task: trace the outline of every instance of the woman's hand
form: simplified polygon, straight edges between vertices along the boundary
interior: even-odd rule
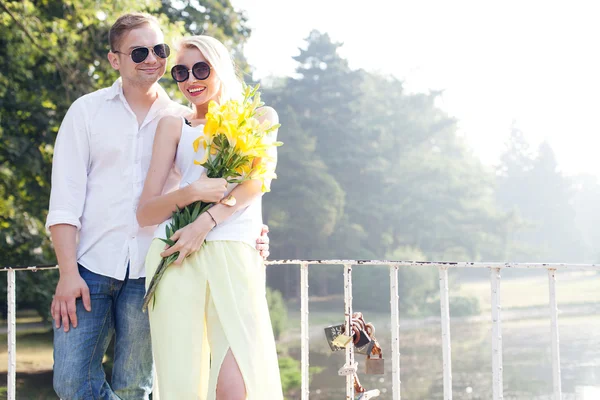
[[[222,178],[209,178],[204,171],[200,178],[188,185],[186,189],[192,201],[201,201],[209,203],[215,203],[220,201],[224,196],[227,190],[227,186],[228,184],[226,180]]]
[[[181,264],[186,257],[192,253],[200,249],[207,235],[215,225],[213,221],[207,213],[202,213],[194,222],[178,230],[172,235],[170,239],[176,242],[175,244],[161,253],[161,257],[167,257],[179,251],[179,256],[174,262],[174,264]]]

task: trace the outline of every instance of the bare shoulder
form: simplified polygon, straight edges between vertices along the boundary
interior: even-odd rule
[[[259,121],[262,122],[266,120],[270,121],[273,125],[279,123],[278,115],[275,109],[269,106],[265,106],[257,109],[257,113],[260,115],[258,118]]]
[[[167,136],[178,140],[180,136],[183,123],[183,119],[181,117],[173,116],[166,116],[161,118],[159,122],[158,122],[156,134],[158,136]]]
[[[165,116],[160,119],[160,120],[158,124],[158,127],[166,127],[173,128],[178,126],[181,127],[183,122],[182,118],[177,116]]]

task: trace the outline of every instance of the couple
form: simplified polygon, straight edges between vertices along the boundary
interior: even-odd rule
[[[164,75],[169,51],[156,18],[146,14],[134,13],[121,16],[110,29],[108,60],[121,76],[112,86],[76,99],[65,116],[57,137],[53,161],[51,199],[46,226],[50,229],[61,274],[52,305],[54,324],[54,388],[60,399],[148,399],[152,388],[153,354],[156,367],[160,400],[232,399],[283,399],[276,353],[265,294],[265,269],[262,258],[268,256],[268,239],[261,215],[261,182],[253,181],[228,186],[226,180],[207,178],[200,166],[194,164],[193,142],[201,133],[210,99],[218,102],[240,97],[242,88],[229,52],[220,41],[203,35],[182,39],[171,75],[193,107],[193,111],[172,101],[157,82]],[[195,201],[218,202],[231,192],[238,202],[232,206],[220,202],[174,235],[178,243],[167,249],[161,240],[172,211]],[[145,289],[162,257],[180,251],[180,258],[166,270],[147,315],[141,310]],[[114,333],[115,351],[111,386],[107,383],[101,362]],[[267,106],[261,118],[277,123],[277,113]]]

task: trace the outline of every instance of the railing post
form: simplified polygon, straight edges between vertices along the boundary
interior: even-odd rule
[[[555,284],[556,282],[555,269],[548,269],[549,287],[550,315],[551,313],[551,329],[552,351],[553,381],[553,386],[554,400],[562,400],[560,358],[559,336],[558,325],[558,312],[556,294],[556,288]]]
[[[7,387],[7,400],[15,400],[16,396],[16,277],[14,269],[9,269],[7,272],[8,289],[7,287],[7,299],[8,335],[8,364]]]
[[[450,315],[449,309],[448,271],[447,267],[439,267],[440,302],[442,329],[443,364],[443,372],[444,400],[452,400],[452,374],[451,351]]]
[[[353,312],[352,301],[353,297],[352,294],[352,266],[349,264],[344,264],[344,294],[345,316],[345,330],[346,334],[351,336],[352,328],[352,316]],[[346,400],[354,400],[354,375],[349,373],[346,377]],[[346,365],[351,368],[354,364],[354,345],[350,345],[345,347]]]
[[[500,292],[500,268],[491,268],[491,289],[492,327],[492,350],[493,388],[493,400],[503,400],[503,373],[502,350],[501,317]]]
[[[308,290],[309,286],[308,275],[308,263],[301,263],[300,273],[301,271],[301,370],[301,400],[308,400],[310,392],[309,387],[309,294]]]
[[[398,265],[390,265],[390,295],[391,317],[391,343],[392,353],[391,357],[392,361],[392,378],[393,400],[401,400],[401,387],[400,364],[399,326],[399,299],[398,276]]]

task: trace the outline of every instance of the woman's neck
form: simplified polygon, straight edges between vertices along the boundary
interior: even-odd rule
[[[194,118],[197,119],[205,119],[208,112],[208,103],[204,103],[206,104],[198,105],[195,107],[196,113],[195,111]]]

